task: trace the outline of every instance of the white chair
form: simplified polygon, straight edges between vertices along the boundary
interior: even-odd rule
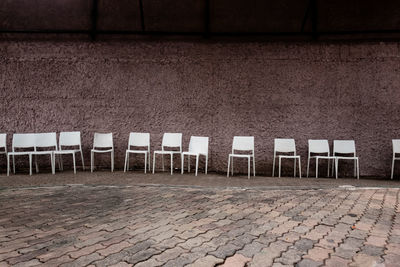
[[[185,152],[182,153],[181,160],[181,172],[183,175],[184,171],[184,158],[187,154],[188,158],[188,172],[190,172],[190,156],[196,156],[196,167],[195,176],[197,176],[198,172],[198,167],[199,159],[200,155],[206,156],[205,157],[205,174],[207,174],[208,156],[208,150],[209,138],[207,137],[191,136],[190,142],[189,145],[189,151]]]
[[[26,155],[29,157],[30,175],[32,175],[32,153],[35,149],[35,145],[36,137],[34,133],[27,133],[25,134],[13,134],[12,145],[12,151],[7,153],[7,176],[9,176],[10,166],[10,156],[12,156],[13,162],[13,171],[15,175],[15,156],[19,156]],[[16,151],[16,150],[24,149],[24,151]],[[27,151],[26,149],[31,149]]]
[[[6,141],[7,134],[3,133],[1,134],[0,135],[0,149],[4,149],[5,150],[0,150],[0,154],[4,154],[6,157],[7,159],[7,145]]]
[[[124,168],[124,172],[129,169],[129,156],[131,153],[134,154],[144,154],[145,164],[144,169],[144,173],[146,173],[147,165],[149,169],[150,172],[150,156],[151,158],[150,151],[150,133],[143,133],[131,132],[129,136],[128,147],[127,151],[126,149],[126,154]],[[132,150],[131,147],[146,147],[146,150]],[[148,161],[147,163],[147,159],[148,157]]]
[[[359,179],[359,159],[356,155],[355,141],[353,140],[334,140],[333,151],[333,156],[335,157],[336,177],[337,180],[338,176],[338,164],[339,160],[354,160],[354,176],[357,176],[357,179]],[[337,156],[337,153],[341,155],[346,154],[347,154],[351,156]]]
[[[35,136],[35,148],[33,153],[32,151],[32,155],[36,156],[35,157],[36,172],[40,172],[39,171],[37,160],[37,156],[42,155],[49,155],[50,157],[51,166],[52,170],[52,173],[55,174],[55,155],[54,153],[57,149],[57,145],[56,132],[52,132],[50,133],[36,133]]]
[[[229,170],[231,165],[231,172],[233,176],[233,159],[234,157],[243,158],[247,158],[248,160],[248,179],[250,179],[251,167],[251,158],[253,161],[253,174],[255,177],[255,166],[254,145],[254,136],[234,136],[233,141],[232,148],[232,152],[228,157],[228,166],[227,177],[229,177]],[[235,153],[235,151],[239,152],[240,151],[250,151],[250,154],[247,154]]]
[[[272,175],[274,178],[275,164],[275,160],[277,155],[277,151],[279,153],[293,153],[293,155],[278,155],[279,163],[279,177],[281,177],[281,159],[283,158],[294,159],[294,177],[296,177],[296,160],[300,161],[299,162],[299,178],[301,178],[301,163],[300,156],[296,155],[296,151],[295,140],[293,139],[275,139],[274,142],[274,149],[273,168]]]
[[[330,155],[330,151],[329,144],[328,140],[317,140],[309,139],[308,142],[309,148],[308,152],[307,173],[307,177],[309,177],[309,171],[310,159],[315,159],[316,161],[316,172],[315,177],[318,178],[318,163],[319,159],[328,159],[327,175],[329,178],[330,160],[335,160],[335,157],[331,156]],[[314,155],[317,154],[319,155]]]
[[[400,139],[393,139],[392,141],[393,149],[392,166],[391,175],[391,179],[393,179],[394,171],[395,160],[400,160],[400,157],[395,157],[397,156],[395,155],[400,153]]]
[[[81,154],[82,168],[84,170],[85,170],[84,161],[82,150],[81,139],[81,133],[78,131],[75,131],[71,132],[60,132],[59,141],[59,150],[55,151],[55,155],[59,155],[59,158],[60,170],[63,170],[63,166],[62,155],[68,155],[68,154],[72,155],[73,162],[74,174],[76,174],[76,158],[75,154],[79,152]],[[69,147],[69,149],[65,149],[65,147]]]
[[[165,154],[170,155],[171,159],[171,176],[173,173],[173,158],[174,154],[179,154],[182,158],[181,152],[182,154],[182,133],[164,133],[162,141],[162,150],[160,150],[154,151],[153,160],[153,175],[155,171],[155,158],[157,154],[161,154],[162,156],[162,166],[164,172],[164,156]],[[177,148],[180,150],[165,150],[165,147],[173,148]]]
[[[91,151],[91,172],[93,172],[94,164],[94,154],[97,153],[110,153],[111,155],[111,172],[113,172],[114,168],[114,153],[113,138],[113,134],[111,133],[95,133],[94,135],[94,139],[93,148]]]

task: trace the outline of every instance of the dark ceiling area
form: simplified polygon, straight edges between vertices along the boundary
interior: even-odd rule
[[[15,34],[43,34],[54,33],[85,34],[95,39],[102,35],[122,34],[120,35],[191,35],[206,38],[221,36],[274,36],[299,37],[320,40],[340,36],[350,38],[400,39],[400,1],[341,0],[210,0],[1,0],[0,5],[0,33],[7,36]]]

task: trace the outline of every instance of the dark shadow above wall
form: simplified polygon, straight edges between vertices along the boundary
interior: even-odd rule
[[[400,40],[400,2],[388,0],[377,1],[367,0],[355,0],[351,1],[339,0],[332,1],[312,0],[254,0],[250,1],[230,0],[123,0],[116,1],[105,0],[14,0],[0,2],[0,29],[1,37],[7,39],[12,34],[47,34],[51,33],[64,34],[81,34],[94,39],[100,35],[113,35],[117,34],[123,39],[127,35],[163,36],[167,35],[190,36],[213,38],[222,37],[248,38],[255,37],[268,40],[274,39],[301,40],[361,39]]]

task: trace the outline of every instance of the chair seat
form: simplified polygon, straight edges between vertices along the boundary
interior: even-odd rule
[[[248,158],[253,157],[253,155],[239,154],[229,154],[229,157],[237,157]]]
[[[28,155],[33,153],[35,151],[21,151],[17,152],[8,152],[8,155]]]
[[[277,157],[282,158],[300,158],[300,156],[299,155],[293,156],[295,155],[280,155]]]
[[[56,151],[52,150],[48,150],[50,151],[35,151],[31,153],[34,155],[43,155],[52,154]]]
[[[353,160],[357,159],[358,161],[358,157],[351,157],[339,156],[335,156],[335,159],[348,159]]]
[[[182,152],[182,155],[188,155],[193,156],[202,155],[206,156],[208,154],[195,152],[191,152],[185,151],[187,152]]]
[[[81,151],[79,150],[60,150],[53,152],[56,154],[71,154],[76,153]]]
[[[183,152],[177,151],[168,151],[156,150],[158,151],[154,151],[154,153],[159,154],[180,154]]]
[[[324,159],[334,159],[337,157],[335,156],[313,156],[309,158],[316,158],[321,159],[319,158]]]
[[[102,150],[92,149],[91,152],[100,153],[114,152],[113,151],[113,149],[106,150]]]
[[[145,150],[128,150],[130,149],[126,150],[126,152],[131,153],[141,153],[146,154],[149,152]]]

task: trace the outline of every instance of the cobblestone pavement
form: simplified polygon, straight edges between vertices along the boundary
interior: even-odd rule
[[[78,186],[61,186],[3,189],[0,193],[0,266],[86,266],[239,266],[400,266],[400,213],[399,188],[366,189],[274,190],[224,188],[205,188],[162,186]]]

